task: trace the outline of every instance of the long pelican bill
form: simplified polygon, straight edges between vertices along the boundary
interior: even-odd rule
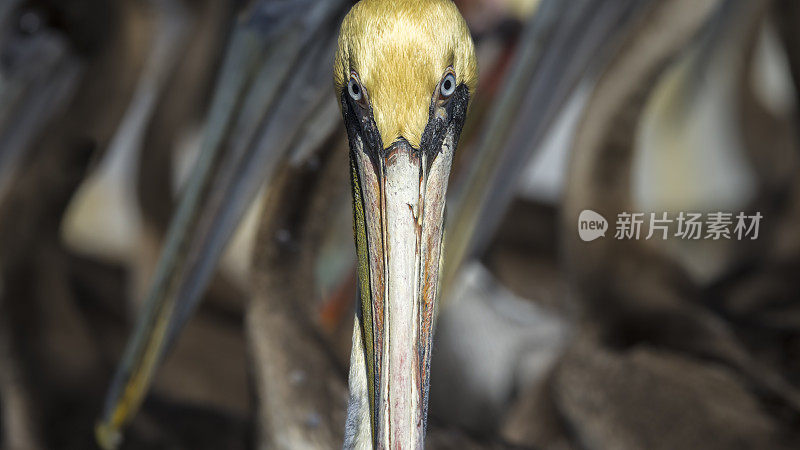
[[[387,442],[419,442],[424,434],[428,387],[431,343],[442,239],[446,187],[453,153],[453,135],[451,131],[442,150],[431,155],[402,141],[393,144],[374,160],[359,146],[351,156],[352,160],[357,238],[360,244],[359,255],[366,263],[365,283],[361,292],[361,324],[368,362],[371,418],[382,434],[378,438]]]
[[[349,140],[354,212],[354,229],[359,265],[360,300],[354,332],[350,379],[350,396],[345,448],[423,448],[425,435],[432,340],[436,311],[444,225],[445,199],[450,169],[476,77],[474,50],[466,25],[451,1],[432,0],[420,2],[362,1],[353,8],[343,23],[335,66],[335,79]]]

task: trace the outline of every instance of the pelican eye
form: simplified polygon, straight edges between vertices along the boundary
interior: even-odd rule
[[[439,96],[441,100],[445,100],[449,98],[455,92],[456,86],[456,79],[455,74],[449,71],[444,77],[440,83]]]
[[[360,101],[362,97],[361,89],[359,83],[353,78],[351,78],[348,85],[348,91],[352,99],[356,101]]]
[[[363,87],[358,79],[357,75],[353,72],[348,83],[347,88],[347,92],[351,99],[359,104],[363,107],[366,107],[366,95]]]

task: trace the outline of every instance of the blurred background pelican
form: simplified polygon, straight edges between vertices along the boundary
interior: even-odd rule
[[[800,4],[793,0],[455,0],[473,35],[480,75],[450,177],[438,323],[433,348],[427,445],[431,448],[798,448],[800,442],[800,151],[798,111],[800,72]],[[347,143],[330,71],[339,26],[352,0],[6,0],[0,4],[0,437],[2,448],[339,448],[343,442],[350,349],[357,287]],[[676,222],[667,226],[668,239],[651,238],[615,239],[616,218],[622,212],[707,214],[721,211],[763,216],[757,239],[680,239]],[[589,208],[609,221],[607,236],[588,243],[578,239],[578,215]]]

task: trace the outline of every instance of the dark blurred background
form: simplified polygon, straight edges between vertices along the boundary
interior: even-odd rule
[[[450,185],[441,305],[432,363],[429,448],[660,449],[800,449],[800,125],[797,107],[800,77],[800,3],[793,0],[456,0],[474,36],[481,76],[455,160]],[[356,282],[346,139],[331,82],[332,48],[341,18],[353,2],[333,0],[1,0],[0,15],[0,441],[6,449],[96,449],[95,431],[115,369],[146,305],[172,297],[180,307],[142,407],[125,428],[121,448],[237,449],[302,447],[281,439],[281,420],[294,421],[322,448],[339,448],[342,439]],[[681,213],[732,213],[731,239],[681,239],[676,221],[669,224],[669,239],[647,238],[650,212],[675,218]],[[578,215],[589,208],[609,221],[606,236],[587,243],[578,237]],[[617,217],[622,212],[645,212],[640,239],[616,239]],[[738,213],[762,216],[757,239],[737,239],[733,227]],[[177,295],[158,286],[183,286]]]

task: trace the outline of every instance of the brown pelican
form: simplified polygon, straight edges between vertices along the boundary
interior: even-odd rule
[[[478,74],[470,31],[450,0],[418,2],[363,1],[344,20],[334,69],[338,94],[352,146],[351,168],[362,296],[355,336],[348,446],[422,445],[427,407],[427,382],[442,236],[445,194],[450,165]],[[260,185],[259,175],[267,177],[288,159],[303,159],[301,153],[324,142],[326,122],[317,116],[334,97],[319,94],[319,61],[336,42],[325,37],[325,27],[340,16],[340,2],[308,2],[308,9],[281,2],[261,2],[254,6],[235,31],[212,108],[203,151],[171,228],[145,311],[111,389],[97,436],[104,448],[118,444],[118,431],[138,408],[158,363],[193,309],[227,237]],[[284,26],[294,21],[309,31],[304,35]],[[293,96],[278,95],[285,92],[302,93],[303,103]],[[231,149],[224,155],[217,151],[223,146]],[[210,207],[198,208],[210,198]]]
[[[430,359],[442,243],[445,197],[451,163],[478,75],[470,31],[454,4],[447,0],[403,1],[364,0],[353,7],[342,24],[334,66],[334,78],[350,143],[355,238],[358,257],[360,297],[354,329],[349,382],[350,394],[345,435],[345,448],[422,448],[426,424]]]
[[[230,38],[204,128],[202,147],[173,218],[139,318],[109,391],[103,416],[97,430],[98,440],[104,448],[119,444],[119,432],[137,412],[159,364],[197,305],[227,242],[263,183],[269,185],[279,169],[284,169],[288,158],[297,158],[300,151],[318,148],[336,125],[319,119],[319,114],[335,115],[336,104],[330,92],[330,68],[318,61],[333,58],[335,28],[344,13],[344,1],[318,2],[312,0],[296,1],[273,0],[252,3],[241,14]],[[303,102],[283,92],[303,92]]]

